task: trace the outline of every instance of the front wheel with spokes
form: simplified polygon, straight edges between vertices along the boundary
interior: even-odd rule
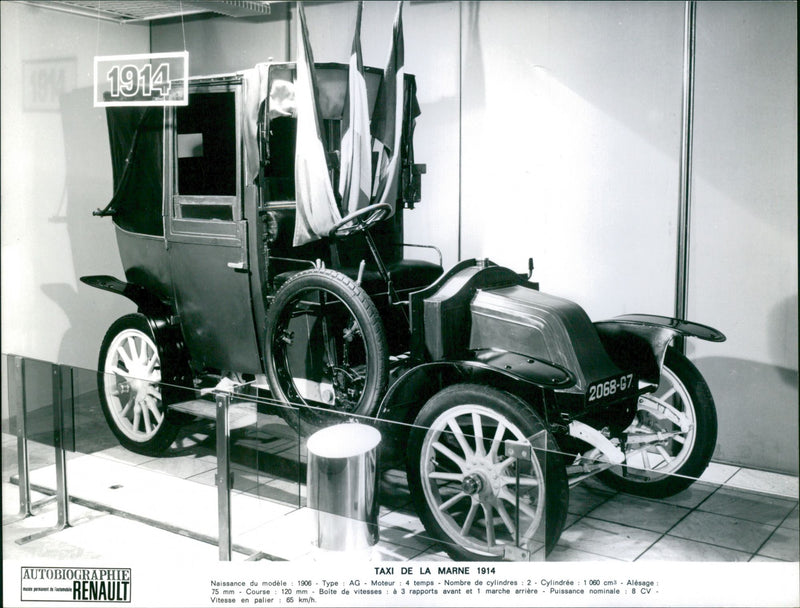
[[[148,455],[156,455],[164,451],[174,440],[179,428],[168,419],[160,385],[162,362],[152,331],[146,318],[140,314],[131,314],[120,318],[109,328],[101,347],[98,366],[98,388],[103,413],[112,431],[123,446],[132,451]]]
[[[549,552],[557,542],[564,524],[568,503],[568,488],[563,460],[540,417],[526,402],[509,393],[482,385],[460,384],[445,389],[433,396],[421,410],[410,433],[407,468],[410,490],[418,513],[429,533],[440,540],[451,557],[458,560],[498,560],[518,555],[520,548],[534,555],[537,551]],[[520,457],[513,450],[515,446],[526,449],[527,457]]]
[[[659,385],[656,391],[640,396],[636,417],[626,432],[626,466],[613,467],[598,475],[608,485],[629,493],[656,498],[671,496],[689,487],[703,472],[709,464],[715,446],[717,434],[717,420],[714,402],[707,384],[695,366],[677,350],[669,348],[666,354]]]

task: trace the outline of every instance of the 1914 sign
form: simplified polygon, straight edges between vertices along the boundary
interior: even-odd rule
[[[97,56],[94,60],[94,107],[101,107],[130,105],[143,106],[151,105],[160,106],[180,106],[188,104],[188,51],[178,52],[106,56]]]

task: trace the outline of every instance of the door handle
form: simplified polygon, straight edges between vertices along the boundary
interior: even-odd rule
[[[248,267],[246,262],[242,261],[238,262],[228,262],[226,267],[236,270],[240,271],[244,271],[248,270]]]

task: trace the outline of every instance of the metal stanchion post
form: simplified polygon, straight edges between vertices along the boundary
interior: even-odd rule
[[[71,389],[72,371],[65,366],[53,364],[53,403],[54,443],[56,462],[56,474],[58,514],[57,528],[69,527],[69,499],[67,486],[66,457],[64,442],[64,388],[63,384],[65,377],[69,377],[69,385]]]
[[[28,432],[27,425],[27,407],[25,387],[25,358],[14,355],[9,363],[9,403],[10,411],[15,413],[17,422],[18,484],[20,510],[17,519],[23,519],[34,514],[33,510],[56,500],[53,496],[45,498],[33,504],[31,498],[29,460],[27,437]]]
[[[23,517],[32,515],[30,492],[28,447],[27,442],[27,418],[24,387],[25,371],[25,363],[23,358],[19,356],[14,356],[8,367],[9,380],[8,393],[10,408],[16,415],[18,463],[18,481],[20,513]]]
[[[70,526],[68,508],[69,498],[67,488],[66,459],[63,441],[63,402],[64,398],[63,383],[64,373],[68,368],[57,364],[52,364],[53,421],[53,434],[55,454],[56,480],[56,498],[58,506],[58,516],[56,526],[17,540],[17,544],[24,544],[58,532]],[[24,417],[24,394],[23,392],[22,408]],[[26,471],[26,477],[25,484],[29,483]],[[25,436],[24,441],[28,441]]]
[[[506,457],[516,459],[515,468],[515,518],[514,522],[515,530],[515,545],[513,549],[506,547],[506,556],[516,560],[529,559],[529,551],[520,546],[520,522],[519,518],[520,500],[520,467],[522,462],[530,462],[532,457],[532,449],[530,443],[510,440],[506,440],[504,445]]]
[[[215,479],[218,491],[219,561],[231,561],[231,528],[230,491],[231,487],[230,464],[229,423],[228,412],[230,404],[230,394],[216,394],[216,434],[217,472]]]

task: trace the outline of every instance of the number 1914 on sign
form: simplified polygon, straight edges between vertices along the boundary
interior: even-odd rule
[[[156,105],[163,106],[187,104],[188,52],[176,52],[174,53],[160,53],[95,57],[94,66],[94,107],[129,105]]]
[[[156,66],[146,64],[140,67],[130,64],[122,66],[116,65],[109,70],[106,77],[110,85],[110,97],[115,99],[139,96],[155,96],[164,97],[168,96],[171,88],[168,63],[161,63]]]

